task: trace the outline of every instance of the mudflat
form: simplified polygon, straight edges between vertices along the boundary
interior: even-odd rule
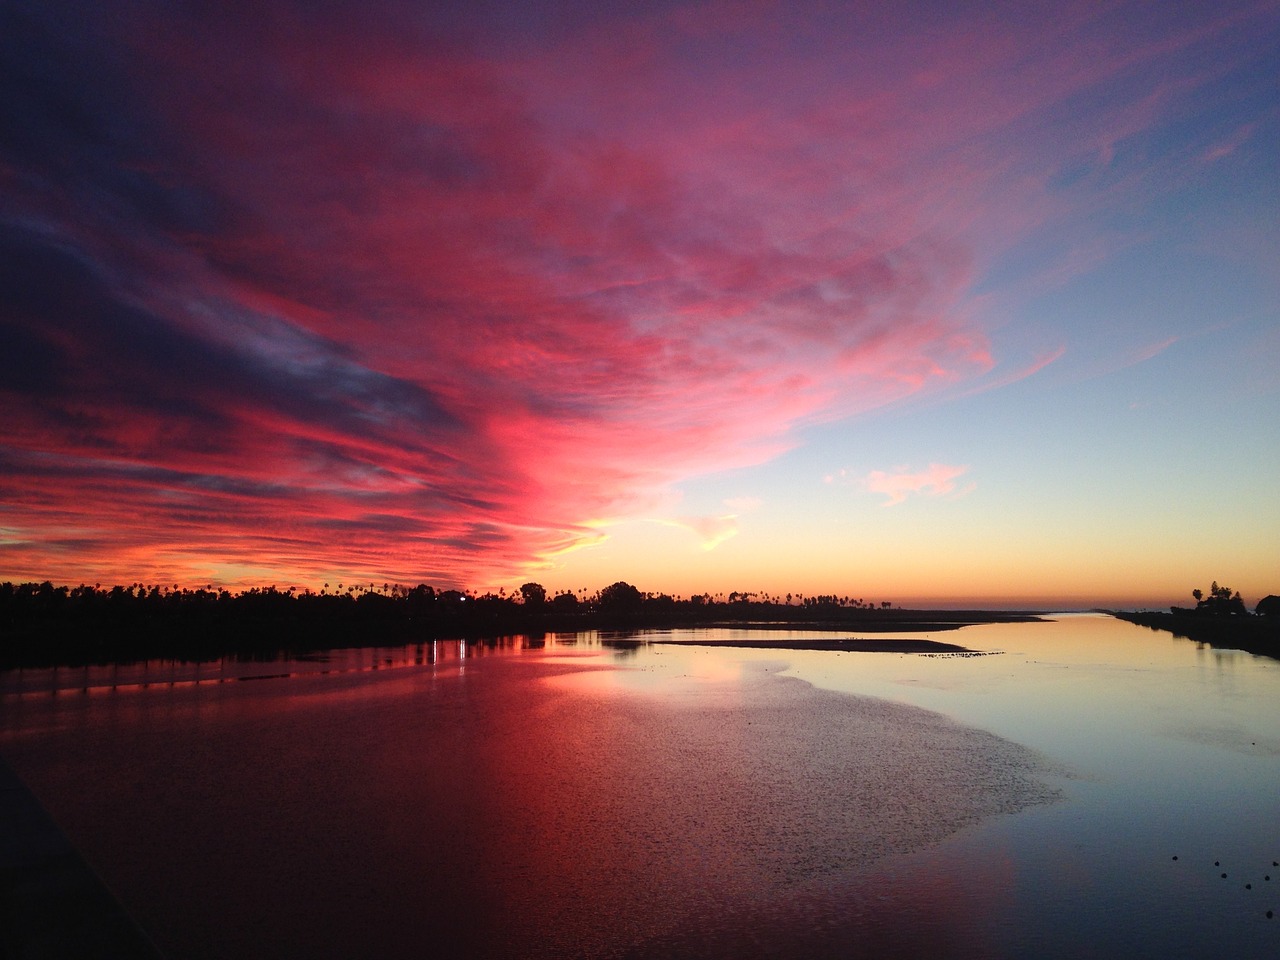
[[[851,652],[885,652],[905,654],[977,654],[961,645],[923,639],[851,638],[773,638],[682,640],[650,639],[650,643],[681,646],[705,646],[789,650],[813,650]]]

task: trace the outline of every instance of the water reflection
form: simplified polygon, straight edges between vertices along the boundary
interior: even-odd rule
[[[207,661],[152,660],[129,664],[92,665],[0,671],[0,696],[50,696],[133,691],[318,676],[334,676],[426,666],[456,666],[469,657],[516,654],[526,650],[541,651],[549,646],[545,636],[512,635],[478,640],[438,640],[396,646],[353,648],[305,653],[284,652],[225,657]],[[551,645],[576,645],[576,637],[568,640],[552,640]]]
[[[204,661],[154,659],[135,663],[23,669],[0,671],[0,696],[43,696],[136,691],[310,676],[331,676],[426,666],[458,666],[470,657],[519,654],[523,652],[556,653],[568,648],[581,652],[608,650],[626,658],[658,639],[702,636],[714,640],[757,635],[743,630],[677,631],[595,631],[526,635],[508,635],[488,638],[434,640],[413,644],[350,648],[308,652],[284,651],[230,656]],[[810,631],[795,636],[823,636]]]
[[[475,957],[875,957],[1272,956],[1279,929],[1264,914],[1280,911],[1280,820],[1280,663],[1196,646],[1103,618],[1066,616],[1055,623],[979,626],[944,635],[990,655],[977,658],[667,646],[644,634],[518,637],[391,646],[262,661],[170,662],[0,674],[0,747],[138,917],[174,956],[420,957],[424,950]],[[732,638],[746,631],[661,634],[662,639]]]

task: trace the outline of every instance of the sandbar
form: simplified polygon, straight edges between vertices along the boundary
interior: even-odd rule
[[[690,640],[652,639],[647,642],[656,644],[690,646],[705,646],[785,650],[819,650],[849,652],[887,652],[905,654],[975,654],[976,652],[961,645],[923,639],[820,638],[735,638]]]

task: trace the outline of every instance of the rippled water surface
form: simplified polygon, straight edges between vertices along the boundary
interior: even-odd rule
[[[0,674],[0,749],[138,920],[172,957],[875,957],[1280,956],[1280,856],[1280,662],[1208,648],[1099,616],[1067,616],[1050,623],[975,627],[933,636],[991,654],[963,657],[726,648],[603,641],[597,635],[340,651],[305,660],[143,665]],[[733,639],[727,630],[673,638]]]

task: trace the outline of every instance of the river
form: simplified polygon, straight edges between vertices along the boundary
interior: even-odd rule
[[[0,752],[169,958],[478,957],[1274,957],[1280,946],[1280,661],[1195,644],[1099,615],[1069,614],[1044,623],[976,626],[930,636],[983,654],[954,656],[667,645],[665,639],[732,640],[760,635],[730,629],[621,638],[594,634],[351,649],[295,659],[144,664],[0,673]]]

